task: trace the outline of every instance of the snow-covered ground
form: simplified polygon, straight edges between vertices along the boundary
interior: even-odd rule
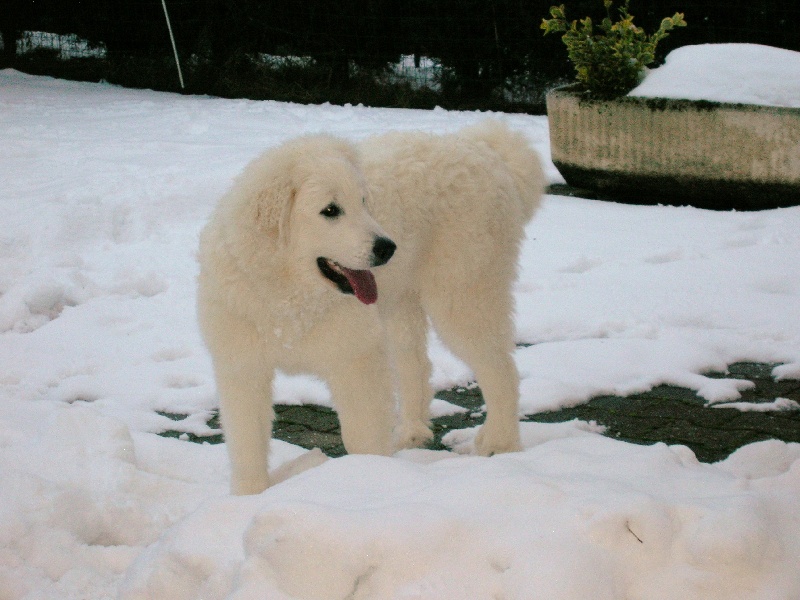
[[[228,496],[225,448],[162,438],[154,433],[176,424],[156,412],[189,413],[184,429],[202,434],[217,398],[210,366],[193,315],[197,235],[216,200],[243,166],[265,148],[302,133],[324,131],[354,139],[393,128],[448,132],[485,117],[479,113],[314,106],[190,97],[47,79],[2,70],[0,81],[0,600],[194,599],[495,598],[698,600],[800,599],[800,445],[774,441],[748,445],[717,465],[700,464],[686,447],[644,447],[604,438],[591,423],[522,424],[526,452],[484,459],[451,452],[405,451],[392,458],[353,456],[325,461],[252,498]],[[580,403],[599,393],[633,393],[664,382],[692,387],[712,403],[735,403],[744,382],[698,375],[740,360],[776,362],[775,376],[800,378],[800,207],[753,213],[718,213],[691,208],[628,206],[550,195],[528,229],[516,292],[518,341],[531,345],[517,350],[524,413]],[[283,378],[276,384],[279,401],[328,403],[326,386],[308,377]],[[549,160],[546,117],[502,115],[542,152],[550,181],[562,181]],[[471,373],[433,339],[436,387],[468,384]],[[320,457],[288,444],[274,441],[274,467],[295,459],[314,466]],[[451,436],[453,447],[468,452],[474,431]],[[776,398],[775,410],[793,408]]]

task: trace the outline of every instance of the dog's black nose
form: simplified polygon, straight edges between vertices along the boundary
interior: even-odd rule
[[[392,257],[396,249],[396,244],[390,239],[383,237],[377,237],[374,243],[372,265],[375,266],[380,266],[386,264]]]

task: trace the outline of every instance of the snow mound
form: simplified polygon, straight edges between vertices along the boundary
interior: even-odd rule
[[[671,98],[800,108],[800,52],[754,44],[705,44],[681,47],[671,52],[667,57],[664,65],[648,72],[642,83],[628,94],[632,96]]]
[[[404,459],[354,456],[331,460],[256,497],[212,499],[169,530],[134,563],[122,587],[121,600],[171,599],[271,599],[390,598],[440,599],[499,598],[570,600],[581,597],[608,600],[623,598],[719,600],[742,596],[742,590],[750,590],[749,598],[794,597],[800,590],[800,580],[785,568],[800,549],[796,528],[778,526],[777,515],[791,521],[800,487],[800,461],[796,458],[773,476],[762,478],[746,496],[741,491],[747,483],[723,468],[699,464],[685,448],[658,445],[643,449],[593,435],[553,440],[523,453],[487,458],[465,457],[415,464],[413,451],[404,453]],[[764,445],[753,457],[762,463],[787,459],[787,444]]]

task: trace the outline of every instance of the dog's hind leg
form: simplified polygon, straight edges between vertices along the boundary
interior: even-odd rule
[[[519,376],[513,357],[513,325],[511,315],[512,298],[510,292],[504,291],[508,286],[489,286],[474,287],[471,292],[435,297],[427,308],[435,329],[445,344],[472,369],[483,395],[487,411],[486,420],[476,437],[476,452],[482,456],[521,450],[518,413],[519,397]]]
[[[349,454],[366,454],[389,455],[392,451],[392,428],[394,420],[394,404],[389,371],[385,351],[381,348],[367,348],[357,356],[334,357],[330,372],[325,375],[331,390],[333,402],[338,414],[341,427],[342,441]]]
[[[417,298],[407,295],[391,306],[383,309],[383,318],[389,344],[390,358],[393,369],[394,381],[400,400],[400,422],[395,435],[395,442],[398,448],[411,448],[424,446],[433,436],[430,427],[430,405],[433,395],[430,380],[432,368],[427,351],[427,318]]]
[[[479,431],[475,443],[477,453],[486,456],[506,452],[512,452],[521,450],[518,409],[519,401],[519,376],[511,353],[498,347],[493,350],[498,353],[491,361],[473,362],[477,381],[485,400],[487,411],[486,421]]]

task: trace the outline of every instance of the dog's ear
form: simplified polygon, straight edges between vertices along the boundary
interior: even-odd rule
[[[297,187],[291,166],[279,155],[272,153],[253,163],[249,169],[255,176],[249,181],[252,206],[252,216],[258,230],[270,240],[280,243],[286,243],[288,236],[290,217],[297,191]]]
[[[288,241],[290,217],[297,191],[294,186],[286,184],[289,182],[280,182],[282,184],[270,186],[262,190],[257,198],[255,216],[257,225],[269,238],[285,245]]]

